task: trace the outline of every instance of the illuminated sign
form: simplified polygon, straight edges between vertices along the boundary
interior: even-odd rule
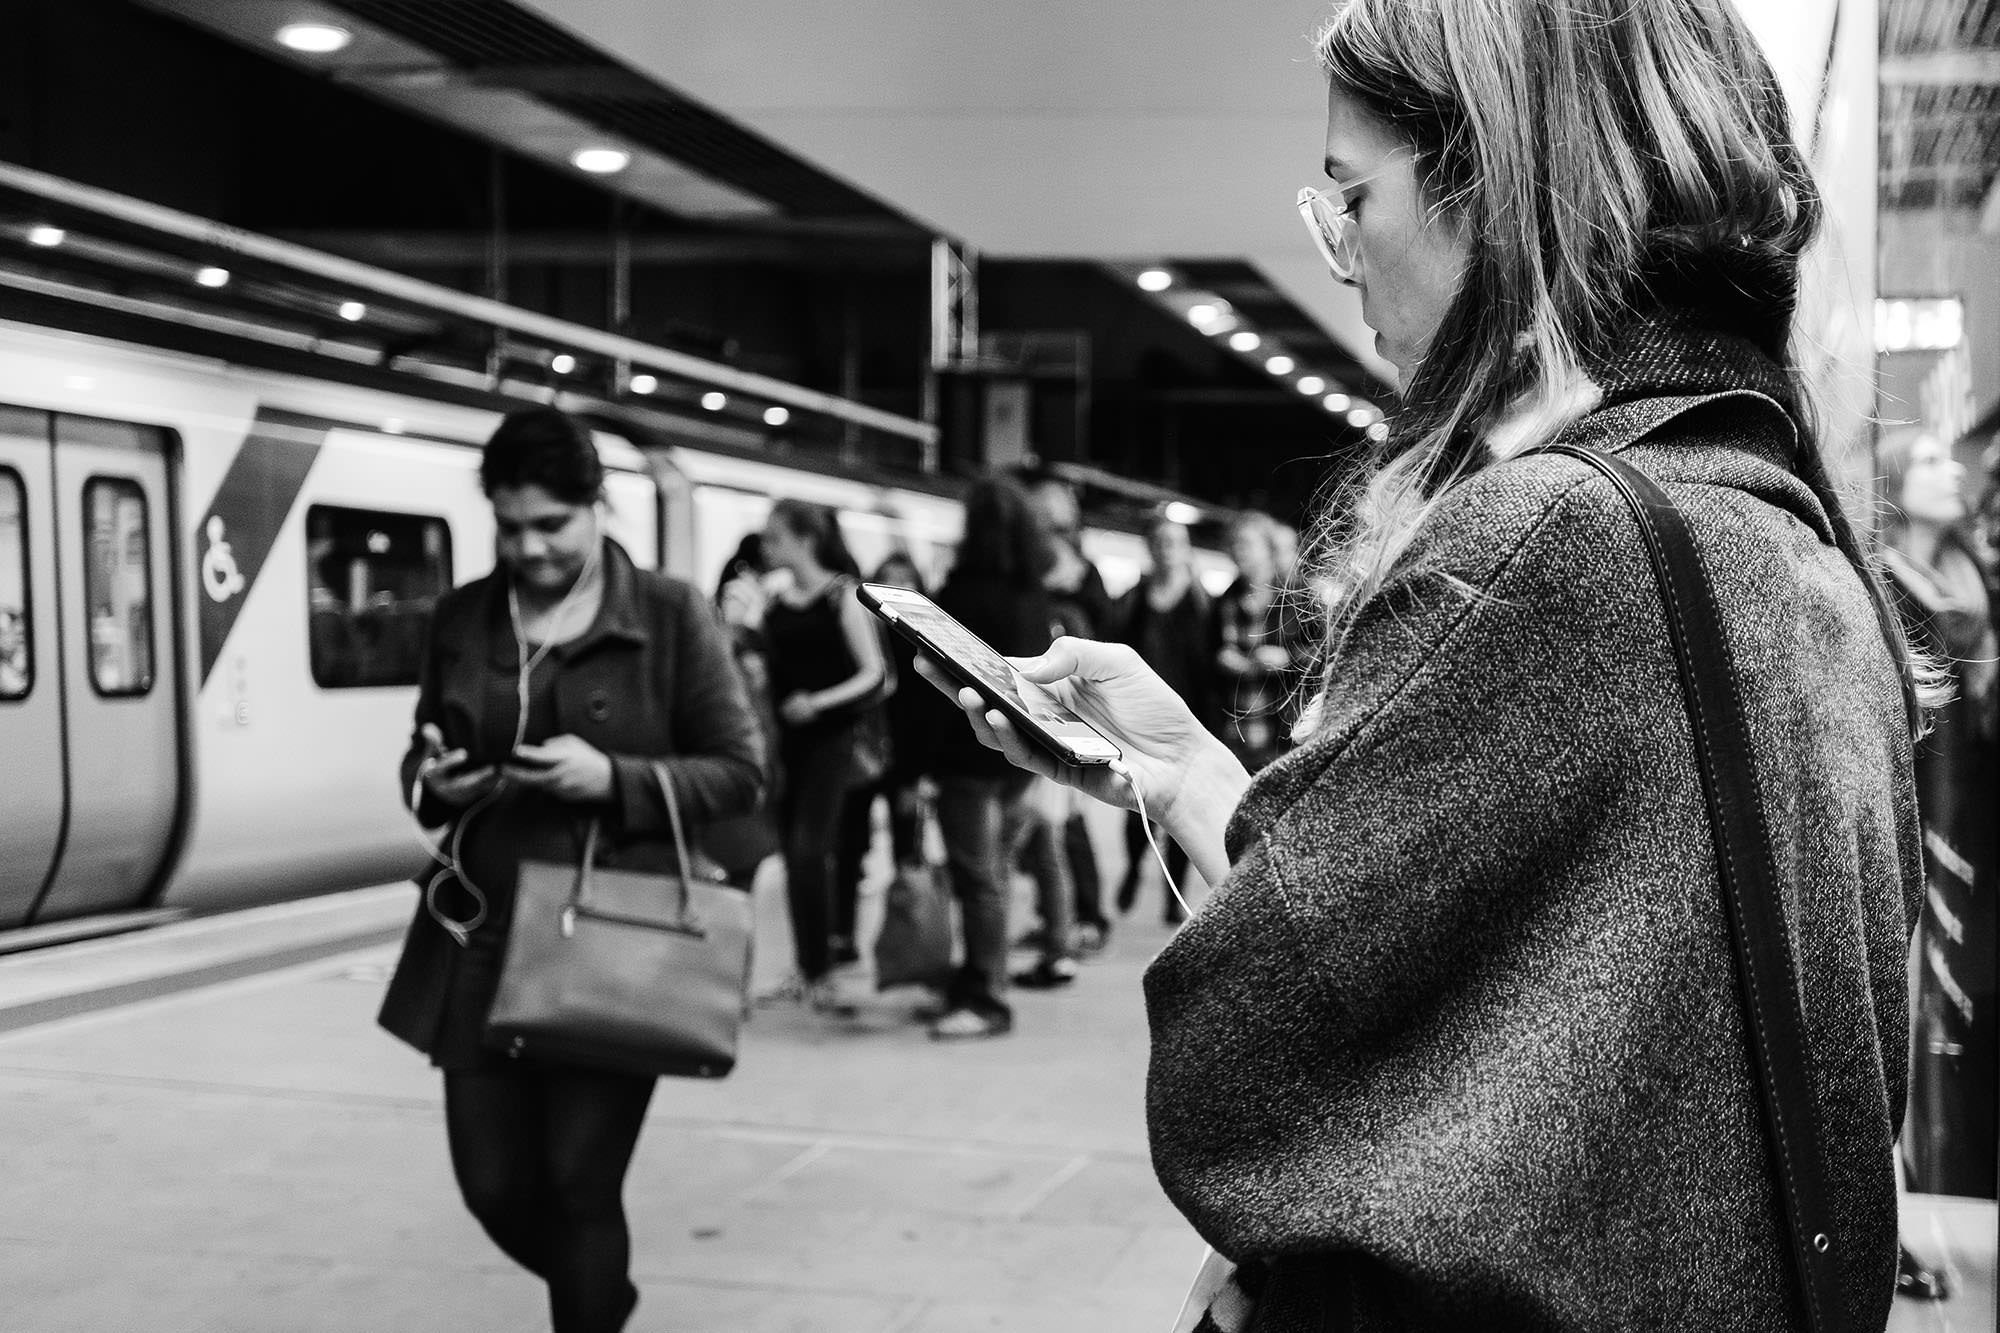
[[[1875,301],[1875,342],[1878,352],[1933,351],[1945,350],[1959,346],[1963,337],[1963,306],[1958,298],[1894,298]]]

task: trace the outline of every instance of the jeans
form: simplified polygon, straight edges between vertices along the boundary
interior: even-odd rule
[[[1023,798],[1011,808],[1003,836],[1010,853],[1009,866],[1017,855],[1037,887],[1037,906],[1046,938],[1042,956],[1051,959],[1071,956],[1078,910],[1077,893],[1062,835],[1071,804],[1071,790],[1047,778],[1035,778]]]
[[[1008,980],[1008,948],[1007,931],[1012,856],[1009,835],[1026,827],[1026,798],[1034,778],[1022,773],[1003,777],[937,776],[937,817],[946,852],[946,868],[952,891],[959,904],[965,944],[964,960],[948,987],[948,1003],[985,1014],[1011,1013],[1003,998]]]
[[[834,928],[837,859],[840,827],[855,769],[853,728],[837,727],[806,732],[786,732],[783,755],[786,771],[782,832],[791,918],[798,966],[807,982],[820,980],[831,968],[830,936]]]
[[[616,1333],[630,1316],[639,1294],[629,1277],[630,1237],[622,1202],[623,1184],[656,1080],[649,1076],[618,1074],[522,1061],[516,1068],[444,1073],[446,1126],[454,1172],[465,1204],[503,1253],[547,1283],[553,1333]]]

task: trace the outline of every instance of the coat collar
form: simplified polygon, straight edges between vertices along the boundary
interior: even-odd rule
[[[634,561],[617,541],[606,536],[603,546],[604,590],[597,615],[580,637],[560,645],[555,654],[566,659],[582,656],[607,643],[644,644],[646,635],[638,599],[638,572]],[[488,640],[485,656],[498,669],[515,670],[517,651],[507,601],[508,583],[505,574],[498,568],[486,577],[484,624]]]

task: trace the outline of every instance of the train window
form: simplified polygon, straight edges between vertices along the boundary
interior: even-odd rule
[[[412,685],[417,682],[431,613],[438,597],[450,588],[453,568],[449,527],[443,518],[317,505],[307,511],[307,563],[311,670],[316,684],[326,689]]]
[[[28,610],[28,552],[24,488],[18,473],[10,468],[0,468],[0,701],[25,698],[33,684],[33,648]]]
[[[152,588],[148,507],[142,488],[131,479],[103,477],[90,478],[84,489],[85,574],[91,677],[95,690],[106,696],[142,696],[152,689],[155,667],[152,622]]]

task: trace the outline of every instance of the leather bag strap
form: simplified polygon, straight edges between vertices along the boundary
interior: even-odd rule
[[[680,930],[700,935],[702,931],[695,913],[691,890],[694,876],[683,824],[669,768],[663,761],[656,760],[651,766],[668,813],[680,870],[678,882],[680,893]],[[596,863],[596,851],[600,836],[601,820],[593,816],[588,823],[571,899],[561,921],[561,933],[566,937],[572,934],[576,915],[588,911],[587,894]]]
[[[1746,723],[1713,590],[1685,519],[1663,489],[1630,464],[1608,454],[1571,445],[1556,445],[1544,450],[1582,461],[1608,479],[1636,516],[1659,586],[1692,732],[1735,956],[1738,983],[1784,1220],[1811,1333],[1840,1333],[1848,1327],[1838,1262],[1841,1238],[1835,1230],[1825,1179],[1824,1150],[1818,1135],[1800,993],[1752,760]]]
[[[691,886],[694,881],[693,869],[670,766],[663,761],[655,759],[652,768],[669,816],[680,872],[682,914],[685,921],[692,911]]]

